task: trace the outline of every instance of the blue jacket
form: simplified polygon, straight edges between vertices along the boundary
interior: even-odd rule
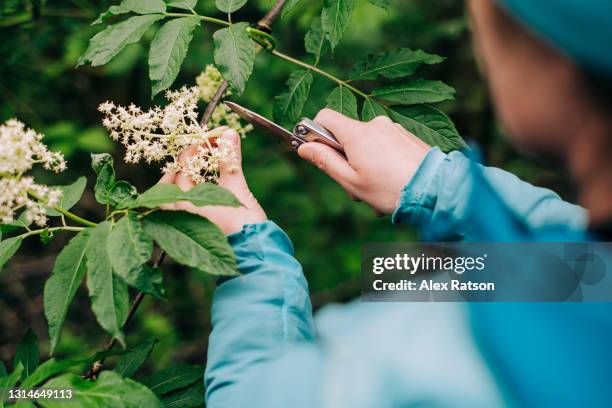
[[[207,406],[211,408],[241,407],[292,408],[332,407],[336,408],[432,406],[437,407],[556,406],[611,406],[612,351],[609,342],[612,332],[612,309],[604,305],[572,304],[360,303],[327,306],[313,318],[307,283],[288,237],[275,223],[245,225],[242,232],[228,236],[237,256],[241,276],[221,283],[215,293],[205,381]],[[432,240],[500,238],[511,240],[515,221],[528,231],[565,230],[568,237],[583,236],[587,216],[582,208],[563,202],[554,192],[532,186],[499,169],[482,167],[478,176],[473,172],[471,163],[462,153],[454,152],[447,155],[434,148],[429,152],[413,179],[403,190],[400,204],[392,218],[395,223],[408,222],[420,227]],[[494,190],[480,193],[480,211],[469,205],[478,177],[483,177]],[[475,211],[483,217],[496,210],[496,223],[479,221]],[[498,225],[499,231],[491,230],[490,224]]]

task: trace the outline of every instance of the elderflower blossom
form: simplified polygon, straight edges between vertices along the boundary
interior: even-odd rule
[[[199,87],[184,87],[177,91],[167,91],[165,95],[169,103],[164,108],[154,107],[146,112],[132,104],[126,108],[110,102],[103,103],[98,108],[105,116],[103,124],[109,131],[112,139],[123,144],[127,150],[124,159],[127,163],[137,163],[144,160],[148,163],[166,161],[163,172],[180,171],[187,173],[198,183],[217,181],[219,173],[219,163],[224,162],[234,163],[237,159],[235,149],[224,146],[219,146],[214,137],[205,126],[201,126],[198,120],[197,105],[200,95]],[[179,160],[179,153],[192,145],[198,145],[197,155],[183,160]]]
[[[28,224],[32,222],[43,227],[47,222],[46,207],[51,207],[58,204],[62,194],[61,190],[37,184],[32,177],[23,175],[36,164],[41,164],[45,169],[57,172],[66,170],[66,163],[61,153],[49,151],[46,145],[42,143],[43,136],[31,129],[26,128],[24,124],[17,120],[12,119],[0,125],[0,222],[6,224],[14,221],[18,212],[22,211]]]
[[[240,116],[231,110],[227,105],[220,103],[215,109],[208,124],[210,128],[215,128],[221,126],[227,126],[233,129],[244,139],[247,133],[253,130],[253,126],[250,124],[244,125],[241,120]],[[223,80],[221,73],[212,65],[207,65],[204,71],[196,78],[196,82],[200,91],[200,96],[203,101],[210,102]],[[224,96],[231,96],[231,91],[227,90]]]

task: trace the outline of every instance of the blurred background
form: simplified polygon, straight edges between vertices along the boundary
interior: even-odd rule
[[[85,50],[88,40],[101,26],[89,26],[99,13],[118,1],[68,0],[56,1],[28,0],[0,0],[0,122],[15,117],[46,135],[46,142],[55,150],[62,150],[69,162],[69,170],[52,179],[55,184],[68,184],[81,175],[88,176],[90,190],[94,183],[89,164],[89,152],[110,152],[115,158],[118,176],[135,184],[141,191],[155,183],[161,175],[158,166],[122,164],[122,147],[111,142],[102,126],[97,106],[107,99],[123,105],[133,103],[143,107],[163,103],[163,97],[152,101],[146,63],[150,35],[140,44],[131,45],[105,67],[95,68],[85,66],[75,69],[77,58]],[[329,302],[344,302],[359,296],[360,247],[363,242],[416,240],[418,234],[407,226],[392,226],[388,218],[376,218],[367,206],[350,201],[338,186],[266,135],[253,131],[243,142],[244,167],[250,186],[269,216],[289,233],[308,278],[316,310]],[[445,63],[422,70],[424,77],[443,80],[457,89],[457,101],[440,106],[453,118],[461,136],[480,145],[486,163],[511,171],[527,181],[553,189],[571,201],[574,197],[567,178],[553,164],[523,158],[506,142],[494,114],[483,79],[479,73],[470,42],[469,24],[462,1],[453,0],[392,0],[389,11],[383,11],[362,0],[357,0],[353,23],[333,56],[324,59],[321,66],[340,76],[347,76],[354,62],[369,54],[401,47],[418,48],[447,57]],[[146,369],[155,370],[173,362],[204,364],[210,323],[210,301],[215,279],[166,262],[163,266],[169,301],[163,302],[146,298],[127,332],[128,345],[152,338],[160,338]],[[30,326],[42,339],[44,359],[47,354],[47,329],[42,307],[43,287],[56,255],[69,236],[60,235],[46,245],[31,238],[0,274],[0,359],[8,362],[18,341]],[[73,357],[88,355],[102,346],[107,339],[90,311],[86,290],[81,289],[71,307],[57,355]],[[258,56],[255,71],[240,102],[270,117],[273,98],[284,90],[285,80],[294,67],[263,53]],[[303,60],[312,60],[304,51],[303,37],[313,18],[320,14],[322,0],[303,1],[291,14],[273,24],[280,50]],[[175,87],[195,85],[195,78],[212,59],[212,26],[196,33]],[[334,84],[317,77],[305,113],[312,117],[323,105]],[[255,22],[271,7],[273,0],[251,0],[233,19]],[[100,219],[103,210],[87,192],[74,211],[91,219]],[[213,1],[199,1],[197,9],[201,14],[216,15]],[[43,172],[36,174],[38,181],[52,183]]]

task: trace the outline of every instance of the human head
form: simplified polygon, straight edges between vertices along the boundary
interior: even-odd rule
[[[519,145],[531,150],[543,151],[566,157],[573,144],[572,135],[577,136],[571,130],[583,127],[595,117],[610,122],[611,105],[593,91],[592,76],[605,77],[612,73],[612,54],[601,44],[608,31],[612,35],[612,18],[605,0],[470,0],[469,4],[473,22],[475,43],[484,73],[487,77],[499,116],[515,142]],[[600,16],[588,6],[602,11],[605,17]],[[609,20],[609,27],[602,23],[602,18]],[[589,24],[594,27],[580,27],[579,24]],[[610,75],[605,81],[612,81]]]

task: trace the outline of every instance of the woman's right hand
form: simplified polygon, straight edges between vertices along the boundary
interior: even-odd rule
[[[304,144],[297,150],[300,156],[315,165],[339,183],[353,199],[364,201],[380,214],[391,214],[398,205],[401,191],[410,180],[431,147],[387,117],[379,116],[369,122],[356,121],[330,109],[322,109],[314,120],[335,135],[345,150],[346,159],[331,148],[321,143],[313,142]]]

